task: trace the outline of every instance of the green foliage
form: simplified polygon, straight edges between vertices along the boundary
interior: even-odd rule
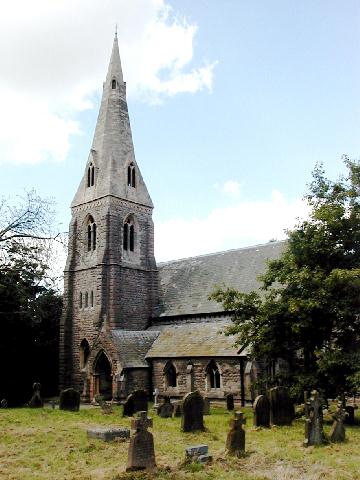
[[[270,363],[279,358],[285,359],[290,367],[286,380],[296,393],[314,387],[322,389],[328,394],[358,388],[359,384],[360,270],[360,164],[345,158],[348,173],[334,182],[327,179],[320,165],[315,168],[309,193],[306,198],[311,208],[310,217],[288,233],[287,247],[280,259],[269,262],[266,272],[260,279],[262,283],[262,294],[255,292],[245,294],[232,289],[218,290],[210,297],[222,303],[225,309],[233,312],[233,324],[227,332],[237,336],[237,344],[251,349],[253,356],[265,358]]]

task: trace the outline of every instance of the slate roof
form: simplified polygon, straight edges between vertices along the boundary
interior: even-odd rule
[[[170,358],[193,357],[231,357],[238,356],[239,347],[234,347],[234,336],[225,336],[222,332],[230,322],[230,320],[220,320],[216,321],[192,322],[173,325],[157,325],[151,329],[161,330],[159,335],[154,342],[145,358]],[[241,356],[246,355],[246,351],[242,351]]]
[[[222,305],[208,299],[209,294],[214,290],[215,286],[229,286],[244,292],[248,292],[258,289],[260,285],[256,278],[265,271],[267,260],[279,258],[286,245],[285,241],[279,242],[270,242],[266,244],[221,252],[162,263],[158,264],[159,272],[162,304],[160,316],[167,316],[219,312],[223,309]]]
[[[145,359],[146,354],[156,338],[160,333],[157,331],[130,331],[115,329],[111,331],[111,337],[114,343],[117,348],[122,362],[123,368],[136,368],[149,367],[149,365]]]

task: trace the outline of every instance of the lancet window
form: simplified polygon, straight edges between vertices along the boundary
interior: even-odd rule
[[[129,217],[125,222],[123,226],[123,248],[124,250],[133,252],[134,251],[135,241],[135,229],[133,220]]]
[[[132,161],[128,167],[128,173],[127,171],[128,177],[128,186],[136,188],[136,177],[135,166],[133,162]]]
[[[177,374],[176,369],[173,363],[172,362],[168,362],[165,367],[164,371],[165,375],[165,381],[166,387],[176,387],[177,385]]]
[[[87,249],[88,251],[95,250],[96,248],[96,223],[95,223],[93,218],[90,216],[88,220],[87,227]]]
[[[93,164],[91,162],[88,168],[87,177],[87,186],[90,187],[94,185],[95,181],[95,168]]]
[[[218,366],[215,361],[211,360],[207,367],[207,382],[208,386],[212,389],[220,388],[221,386],[221,377],[220,372]]]

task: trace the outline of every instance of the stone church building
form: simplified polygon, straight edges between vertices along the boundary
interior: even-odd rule
[[[221,333],[230,322],[229,312],[221,311],[221,305],[207,299],[216,285],[226,285],[247,292],[258,288],[257,276],[264,271],[268,259],[278,258],[284,247],[284,242],[274,242],[262,245],[156,264],[154,253],[154,230],[152,218],[153,204],[135,158],[126,98],[126,85],[123,79],[117,37],[115,37],[93,141],[83,177],[71,205],[72,217],[69,230],[69,249],[64,275],[64,305],[60,335],[60,388],[75,387],[82,393],[83,400],[91,400],[98,392],[108,399],[124,399],[133,389],[144,388],[151,394],[155,387],[163,394],[176,398],[196,388],[211,398],[221,399],[230,392],[243,401],[252,395],[251,386],[256,377],[257,366],[247,358],[245,350],[234,346],[234,339]]]

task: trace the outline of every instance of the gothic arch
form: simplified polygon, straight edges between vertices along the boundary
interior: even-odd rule
[[[212,359],[208,364],[206,368],[206,388],[207,390],[216,389],[220,389],[221,387],[221,372],[219,366],[216,361]]]
[[[177,387],[177,372],[176,368],[174,364],[170,359],[165,365],[163,375],[164,373],[164,379],[165,389]]]
[[[106,400],[112,399],[112,391],[113,387],[112,383],[112,363],[108,356],[104,350],[100,350],[96,356],[93,365],[93,378],[94,376],[93,394],[94,396],[98,394],[102,395]]]
[[[86,218],[85,224],[86,226],[86,248],[88,252],[92,251],[96,249],[97,241],[97,226],[93,216],[89,213]]]
[[[132,160],[127,166],[127,186],[129,187],[136,188],[137,179],[136,166],[134,162]]]
[[[86,338],[83,338],[80,344],[80,369],[84,369],[86,367],[87,363],[90,353],[90,347],[89,343]]]
[[[138,232],[137,223],[134,214],[130,213],[125,219],[123,225],[123,250],[129,252],[135,252],[137,245],[137,230]]]

